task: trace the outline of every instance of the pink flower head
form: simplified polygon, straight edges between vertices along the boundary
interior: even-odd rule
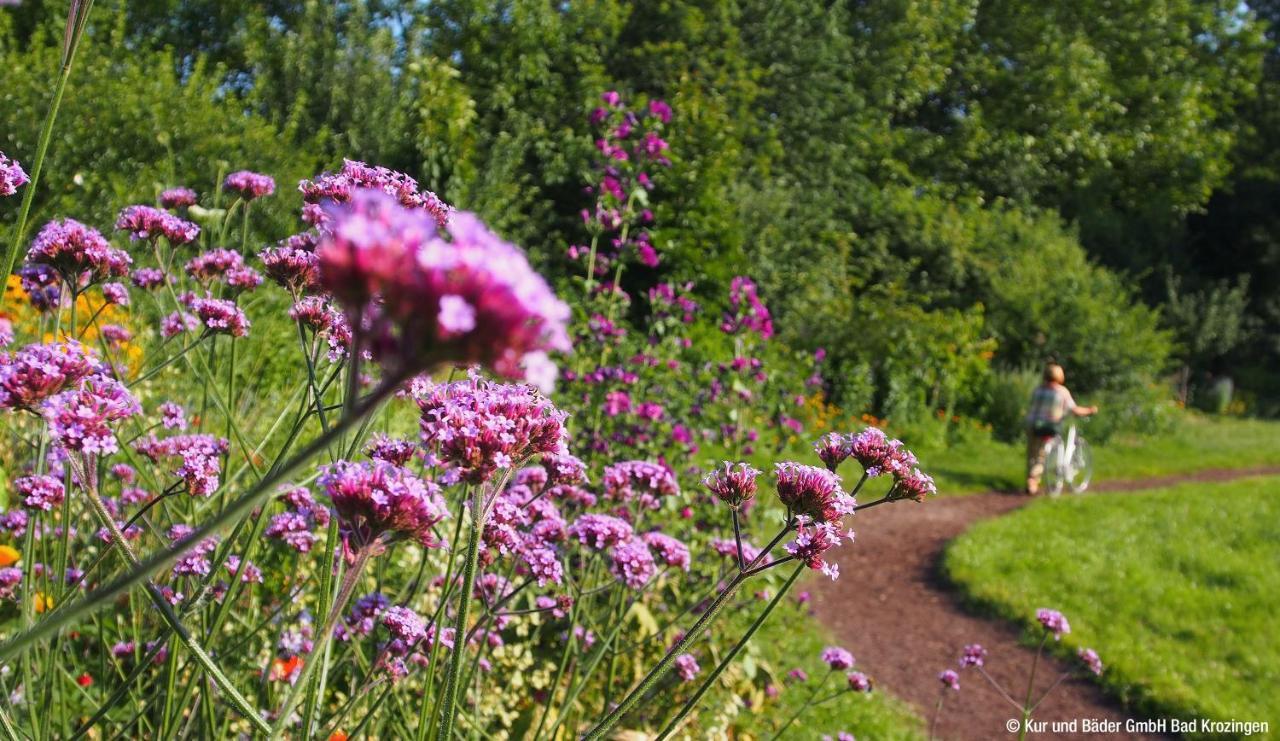
[[[102,284],[102,290],[104,301],[108,304],[112,304],[122,306],[129,306],[130,300],[128,290],[122,283],[114,282]]]
[[[380,192],[363,190],[355,192],[350,203],[331,206],[334,217],[333,230],[317,247],[321,282],[349,312],[364,312],[376,296],[379,321],[398,331],[398,352],[389,354],[410,370],[448,361],[466,364],[479,363],[504,376],[545,382],[551,370],[545,351],[571,349],[566,328],[570,309],[557,299],[545,281],[531,269],[523,252],[494,235],[471,213],[457,213],[450,219],[446,241],[433,222],[420,212],[408,210]]]
[[[692,654],[685,653],[677,656],[674,662],[677,673],[683,682],[689,682],[694,680],[700,672],[700,668],[695,658]]]
[[[27,253],[26,263],[46,265],[61,274],[64,280],[79,288],[86,275],[90,284],[110,277],[125,275],[132,261],[128,254],[111,246],[98,231],[70,218],[59,221],[50,221],[40,230]]]
[[[744,462],[735,464],[723,462],[723,468],[715,470],[703,479],[703,483],[717,498],[733,507],[738,507],[755,496],[757,489],[757,477],[762,473]]]
[[[868,676],[860,672],[851,672],[846,675],[848,686],[851,691],[864,693],[872,691],[872,682]]]
[[[226,249],[214,249],[196,256],[186,263],[185,270],[192,277],[201,282],[207,282],[220,277],[232,269],[243,267],[244,262],[239,253]]]
[[[897,441],[890,441],[881,429],[874,427],[868,427],[859,433],[850,436],[848,440],[849,456],[858,461],[868,476],[873,477],[889,472],[888,465],[893,460],[900,445]]]
[[[86,347],[75,341],[69,340],[58,343],[28,345],[12,355],[0,352],[0,408],[35,410],[40,402],[76,384],[87,376],[100,370],[100,366]]]
[[[48,512],[61,505],[65,496],[65,492],[62,482],[53,476],[43,475],[36,475],[19,478],[14,481],[14,489],[17,494],[22,497],[22,504],[26,509]]]
[[[939,673],[938,679],[944,688],[949,688],[955,691],[960,690],[959,675],[955,670],[948,669]]]
[[[5,197],[13,195],[19,187],[29,182],[29,177],[17,161],[9,158],[2,152],[0,152],[0,197]]]
[[[641,589],[657,574],[657,565],[648,547],[640,539],[633,539],[615,546],[612,556],[611,572],[631,589]]]
[[[785,550],[792,556],[812,569],[820,571],[835,581],[839,575],[838,564],[828,563],[823,556],[827,551],[840,545],[843,539],[839,522],[824,522],[812,523],[806,515],[800,515],[795,539],[785,546]]]
[[[208,329],[216,333],[227,334],[236,337],[246,336],[250,327],[250,322],[242,310],[229,300],[208,297],[202,298],[193,298],[188,305],[192,311],[204,325]]]
[[[368,165],[360,161],[345,160],[339,173],[323,173],[311,181],[304,180],[298,185],[306,204],[346,203],[351,201],[354,193],[361,189],[375,190],[393,198],[404,208],[425,211],[441,229],[447,224],[453,209],[430,191],[420,191],[418,183],[410,176],[384,167]],[[311,211],[315,224],[326,225],[329,214],[323,209]]]
[[[366,448],[366,454],[373,459],[380,460],[399,466],[403,466],[409,462],[417,451],[416,446],[410,441],[392,437],[380,433],[374,437]]]
[[[672,110],[671,106],[661,99],[654,99],[649,102],[648,109],[650,115],[657,118],[664,124],[670,123],[672,116]]]
[[[853,655],[847,650],[843,648],[834,646],[828,646],[821,652],[821,660],[829,666],[832,670],[843,671],[851,668],[855,662]]]
[[[621,103],[621,96],[617,91],[611,90],[602,93],[600,97],[605,104],[612,107],[618,107]]]
[[[173,402],[164,402],[158,407],[162,417],[162,424],[165,429],[172,429],[185,430],[187,426],[185,411],[181,406]]]
[[[690,570],[691,562],[689,549],[684,543],[675,538],[660,532],[654,531],[641,536],[644,543],[657,553],[663,564],[680,568],[686,572]]]
[[[641,507],[652,510],[659,509],[663,498],[678,496],[681,491],[673,473],[665,466],[644,461],[625,461],[605,468],[603,483],[606,497],[614,501],[625,503],[636,501]]]
[[[314,292],[320,289],[319,259],[314,251],[315,246],[312,235],[303,234],[293,236],[259,253],[268,277],[292,292]]]
[[[415,476],[406,469],[381,461],[366,463],[339,461],[325,468],[319,482],[333,503],[349,544],[357,548],[373,543],[384,534],[412,539],[426,547],[438,547],[442,544],[433,531],[434,526],[448,516],[447,506],[436,485]]]
[[[53,440],[63,449],[95,455],[106,455],[118,451],[118,443],[111,425],[141,412],[141,406],[122,383],[105,376],[91,376],[83,381],[79,389],[66,391],[49,398],[43,405],[42,410]]]
[[[913,469],[907,473],[898,476],[893,491],[894,498],[908,498],[921,503],[929,496],[937,493],[936,486],[932,478],[918,469]]]
[[[793,462],[787,461],[776,464],[777,492],[780,501],[795,515],[805,515],[821,522],[837,521],[841,516],[853,513],[854,500],[842,490],[840,477],[828,470]]]
[[[251,291],[260,286],[263,280],[262,275],[252,268],[248,267],[240,267],[228,270],[224,277],[224,283],[229,289],[229,295]]]
[[[0,569],[0,600],[8,600],[15,599],[17,588],[21,582],[23,577],[23,571],[17,567],[5,567]]]
[[[211,495],[220,486],[221,457],[229,451],[229,441],[210,435],[196,434],[192,435],[178,435],[161,439],[151,435],[134,443],[135,450],[155,463],[168,458],[178,459],[181,463],[173,472],[181,478],[188,494],[202,497]]]
[[[424,446],[434,453],[466,481],[475,484],[486,482],[500,469],[516,468],[534,455],[565,453],[567,437],[564,422],[567,416],[535,390],[527,386],[494,383],[476,377],[446,384],[432,385],[417,396],[417,402],[421,412],[420,427]]]
[[[970,644],[965,646],[959,662],[962,668],[975,667],[983,667],[988,652],[984,647],[979,644]]]
[[[1085,664],[1089,671],[1096,675],[1101,675],[1104,668],[1099,656],[1097,652],[1090,648],[1082,648],[1077,651],[1077,657]]]
[[[721,330],[728,334],[735,334],[743,330],[756,333],[763,339],[769,339],[774,333],[770,312],[758,296],[755,283],[745,276],[736,276],[730,282],[730,303],[731,311],[725,314],[721,324]]]
[[[631,539],[633,535],[633,530],[630,524],[620,518],[601,514],[584,514],[568,527],[568,535],[576,539],[582,544],[597,550],[603,550]]]
[[[266,537],[280,540],[288,546],[301,553],[309,553],[318,538],[314,531],[316,527],[327,527],[330,521],[329,511],[316,503],[309,490],[304,487],[294,487],[280,497],[286,504],[287,511],[274,515],[263,532]]]
[[[837,433],[827,433],[814,444],[814,449],[819,458],[830,471],[834,472],[842,462],[850,456],[849,444],[845,437]]]
[[[422,617],[413,611],[403,606],[391,606],[382,615],[382,622],[388,629],[394,639],[411,646],[422,640],[426,637],[426,624]]]
[[[273,194],[275,190],[275,180],[269,176],[246,170],[241,170],[227,175],[223,184],[224,189],[237,195],[246,201],[250,201]]]
[[[140,289],[149,290],[163,285],[165,281],[165,276],[163,272],[156,268],[145,267],[134,270],[130,278],[134,286]]]
[[[162,207],[169,209],[184,208],[195,205],[197,201],[197,194],[191,189],[184,187],[177,187],[164,190],[159,197],[159,201]]]
[[[117,230],[128,232],[132,240],[153,241],[162,236],[173,246],[184,245],[195,241],[199,234],[200,228],[195,224],[180,218],[166,211],[145,205],[135,205],[124,208],[118,216],[115,226]]]
[[[541,460],[542,466],[547,473],[548,479],[547,483],[552,486],[573,485],[587,481],[586,464],[578,458],[570,454],[564,453],[544,454]]]
[[[1055,610],[1044,608],[1037,610],[1036,617],[1037,621],[1044,627],[1044,629],[1053,633],[1055,640],[1059,640],[1063,634],[1070,634],[1070,627],[1068,621],[1062,613]]]

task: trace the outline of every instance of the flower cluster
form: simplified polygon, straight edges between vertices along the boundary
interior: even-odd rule
[[[35,410],[42,401],[77,383],[91,374],[101,372],[101,366],[84,346],[74,341],[57,343],[28,345],[12,355],[0,352],[0,408]]]
[[[0,151],[0,197],[13,195],[19,187],[29,182],[29,177],[18,162],[7,157],[4,153]]]
[[[305,292],[314,292],[320,290],[319,260],[315,253],[316,237],[308,233],[294,235],[259,253],[259,258],[262,262],[268,277],[295,295]]]
[[[246,201],[250,201],[273,194],[275,190],[275,180],[269,176],[246,170],[242,170],[231,173],[224,178],[223,189],[235,194]]]
[[[433,528],[448,515],[447,507],[435,483],[418,478],[406,469],[382,461],[362,462],[338,461],[325,469],[318,482],[332,503],[343,529],[344,539],[350,549],[357,550],[375,543],[384,536],[409,538],[426,547],[441,546]]]
[[[118,443],[111,425],[141,412],[141,406],[124,385],[109,377],[98,375],[85,379],[78,389],[65,391],[51,397],[43,404],[42,413],[49,427],[50,437],[63,449],[91,455],[106,455],[118,451]]]
[[[245,337],[250,327],[250,321],[241,309],[231,300],[214,298],[210,296],[202,297],[191,296],[186,302],[188,307],[206,328],[215,333],[227,334],[234,337]]]
[[[704,485],[720,500],[733,507],[738,507],[755,497],[757,489],[757,479],[761,472],[746,463],[732,464],[724,461],[723,467],[708,474],[704,479]]]
[[[832,670],[843,671],[851,668],[855,662],[853,655],[847,650],[841,647],[829,646],[824,649],[821,654],[821,660],[829,666]]]
[[[371,166],[359,161],[346,160],[338,173],[323,173],[312,180],[304,180],[298,185],[305,204],[318,205],[328,202],[345,203],[351,201],[354,193],[362,188],[379,191],[393,198],[404,208],[426,211],[439,227],[444,227],[448,222],[453,209],[430,191],[420,191],[418,184],[413,178],[403,173],[379,166]],[[313,223],[323,224],[327,221],[324,210],[313,208],[304,212],[304,218]]]
[[[606,498],[619,503],[629,503],[634,501],[642,508],[654,510],[659,508],[664,498],[677,496],[680,492],[679,485],[672,471],[665,466],[645,461],[625,461],[605,468],[602,481]]]
[[[22,499],[23,506],[28,509],[49,512],[63,503],[65,492],[62,482],[54,477],[46,475],[34,475],[20,478],[14,481],[14,490]]]
[[[819,522],[830,522],[839,520],[842,516],[853,513],[856,501],[843,491],[839,476],[827,470],[786,460],[775,465],[776,488],[779,499],[794,515],[803,515]]]
[[[309,553],[318,539],[314,530],[328,526],[330,519],[329,509],[317,504],[307,487],[294,487],[279,497],[286,505],[288,510],[273,516],[264,531],[266,537],[279,540],[300,553]]]
[[[737,276],[732,279],[730,286],[730,309],[724,316],[721,323],[721,330],[727,334],[736,334],[744,330],[755,333],[762,339],[770,339],[773,335],[774,331],[770,312],[758,295],[755,283],[745,276]]]
[[[348,203],[331,205],[333,224],[316,249],[321,283],[349,312],[372,320],[371,334],[391,347],[382,353],[409,371],[446,361],[482,364],[509,378],[525,378],[545,388],[555,377],[546,350],[570,350],[565,324],[570,314],[519,249],[496,236],[471,213],[456,213],[448,222],[448,240],[437,230],[435,222],[378,191],[357,190]]]
[[[450,474],[470,483],[479,484],[487,481],[499,470],[519,467],[524,461],[538,454],[565,454],[567,437],[564,425],[566,415],[533,389],[527,386],[497,384],[475,377],[466,380],[430,386],[417,395],[417,403],[421,411],[420,429],[424,446],[435,453],[440,461],[450,467]]]
[[[169,209],[188,208],[195,205],[197,201],[197,194],[191,189],[184,187],[175,187],[163,191],[159,197],[159,201],[162,207]]]
[[[1060,639],[1062,635],[1070,633],[1070,626],[1065,616],[1060,612],[1045,608],[1037,609],[1036,615],[1036,619],[1045,630],[1051,632],[1056,640]]]
[[[37,235],[26,255],[26,262],[33,265],[45,265],[58,272],[73,290],[78,290],[86,278],[91,284],[113,276],[122,276],[126,274],[132,261],[128,254],[111,246],[99,232],[73,219],[68,218],[47,223]]]
[[[178,458],[181,462],[178,468],[173,471],[182,481],[186,491],[189,495],[202,497],[211,495],[220,486],[221,457],[229,451],[229,443],[226,439],[204,434],[180,435],[159,439],[152,435],[134,443],[135,450],[153,462],[168,458]]]
[[[199,234],[199,227],[195,224],[180,218],[169,212],[144,205],[128,206],[121,211],[115,224],[117,230],[128,232],[132,240],[145,241],[153,241],[163,236],[170,244],[175,246],[188,244],[196,240]]]

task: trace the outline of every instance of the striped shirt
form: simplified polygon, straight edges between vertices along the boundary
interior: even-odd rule
[[[1066,414],[1075,409],[1076,405],[1068,389],[1064,386],[1057,384],[1045,384],[1036,388],[1031,395],[1030,408],[1026,418],[1027,424],[1046,423],[1056,424],[1062,421]]]

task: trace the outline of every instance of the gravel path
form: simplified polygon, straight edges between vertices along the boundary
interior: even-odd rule
[[[993,492],[937,499],[922,505],[906,502],[868,509],[856,516],[857,546],[840,549],[841,578],[835,582],[811,580],[816,614],[857,657],[859,667],[890,692],[912,703],[927,722],[941,691],[936,676],[944,668],[954,668],[963,645],[978,642],[990,650],[987,672],[1021,700],[1034,651],[1018,643],[1019,630],[1009,623],[975,615],[963,607],[958,594],[940,579],[940,563],[944,545],[979,521],[1003,515],[1028,503],[1029,498],[1006,493]],[[948,693],[936,732],[943,739],[980,739],[1007,738],[1006,724],[1017,710],[974,671],[961,672],[962,691]],[[1086,718],[1119,722],[1122,729],[1129,714],[1091,682],[1068,678],[1049,696],[1036,712],[1035,719],[1052,722]],[[1280,466],[1241,470],[1213,470],[1187,475],[1098,484],[1093,491],[1130,492],[1194,481],[1222,481],[1251,475],[1280,474]],[[1052,658],[1038,671],[1037,694],[1048,688],[1068,666]],[[1130,732],[1112,735],[1044,732],[1028,738],[1158,738]]]

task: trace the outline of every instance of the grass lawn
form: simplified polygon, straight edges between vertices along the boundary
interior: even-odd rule
[[[1280,463],[1280,422],[1233,418],[1218,418],[1187,412],[1171,432],[1149,437],[1117,436],[1104,445],[1094,445],[1095,481],[1133,479],[1219,468],[1237,468]],[[1024,446],[987,439],[969,441],[938,449],[923,448],[918,451],[924,469],[934,476],[943,495],[989,490],[1020,489],[1024,482]],[[1081,429],[1088,436],[1087,422]]]
[[[1189,484],[1137,494],[1100,494],[1039,501],[1014,514],[981,524],[947,548],[945,571],[977,604],[1007,618],[1028,624],[1036,607],[1051,607],[1065,612],[1074,632],[1063,639],[1062,651],[1088,645],[1098,650],[1108,668],[1102,680],[1108,689],[1141,711],[1154,715],[1280,722],[1280,646],[1276,630],[1276,601],[1280,591],[1280,477],[1259,477],[1218,484]]]

